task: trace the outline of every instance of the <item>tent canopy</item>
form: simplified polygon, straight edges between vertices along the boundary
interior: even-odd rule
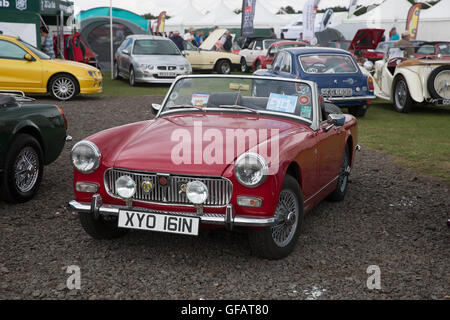
[[[420,14],[420,19],[441,19],[450,20],[450,0],[442,0],[430,8],[425,10],[422,10]]]
[[[173,15],[173,17],[167,20],[165,25],[166,29],[171,30],[181,29],[188,28],[197,24],[198,20],[200,20],[204,15],[192,5],[192,0],[186,1],[186,5]]]
[[[406,21],[408,11],[411,7],[411,3],[406,0],[387,0],[375,8],[360,16],[355,16],[348,20],[348,22],[360,23],[361,22],[373,23],[385,21],[395,21],[402,20]]]
[[[220,0],[216,6],[202,18],[198,20],[195,24],[197,26],[206,26],[211,27],[215,25],[222,26],[233,26],[241,24],[241,19],[239,15],[235,14],[231,9],[224,4],[223,0]]]

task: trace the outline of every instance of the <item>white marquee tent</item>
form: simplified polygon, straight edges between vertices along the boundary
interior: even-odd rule
[[[441,0],[441,1],[429,9],[421,11],[419,23],[418,39],[422,39],[432,41],[450,41],[450,0]]]
[[[216,25],[222,28],[223,27],[228,28],[233,27],[240,26],[241,22],[241,17],[232,11],[228,6],[224,4],[223,0],[220,0],[217,5],[212,8],[207,14],[203,16],[204,17],[196,20],[198,21],[193,22],[193,27],[207,27],[211,28]]]
[[[168,31],[173,31],[177,30],[183,33],[183,30],[192,26],[192,24],[200,19],[204,16],[201,11],[197,10],[193,5],[192,0],[187,0],[185,5],[169,19],[166,21],[165,30]]]

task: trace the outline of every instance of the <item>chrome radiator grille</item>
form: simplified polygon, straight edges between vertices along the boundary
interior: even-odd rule
[[[228,205],[231,200],[232,192],[232,183],[227,179],[220,177],[184,176],[180,175],[171,175],[167,177],[167,186],[162,186],[159,182],[159,178],[162,177],[155,173],[143,172],[134,172],[117,169],[110,169],[105,172],[105,186],[108,193],[113,197],[118,198],[115,186],[115,181],[120,177],[125,175],[131,177],[135,182],[137,186],[137,190],[133,200],[151,203],[181,205],[193,205],[187,198],[184,192],[179,192],[182,185],[195,180],[203,182],[208,188],[209,194],[205,206],[219,207]],[[150,181],[153,187],[149,192],[145,192],[142,187],[143,181],[147,182]]]

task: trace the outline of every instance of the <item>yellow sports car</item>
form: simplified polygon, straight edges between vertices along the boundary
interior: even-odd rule
[[[102,92],[102,74],[98,69],[86,64],[57,59],[53,60],[48,56],[31,45],[15,37],[0,35],[0,90],[18,90],[28,93],[49,93],[55,98],[59,100],[69,100],[79,94],[88,94]]]

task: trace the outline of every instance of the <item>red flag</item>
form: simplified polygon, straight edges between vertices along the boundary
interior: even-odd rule
[[[408,13],[406,26],[406,30],[409,31],[411,40],[415,40],[417,37],[420,13],[422,6],[421,2],[420,4],[416,4],[411,7]]]

